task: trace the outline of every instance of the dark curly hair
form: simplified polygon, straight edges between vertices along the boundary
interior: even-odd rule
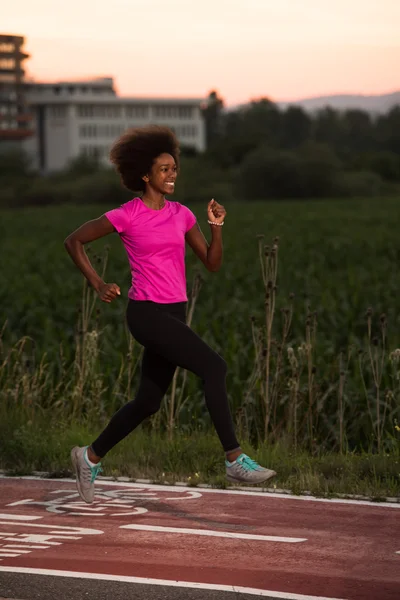
[[[152,125],[144,127],[128,129],[113,145],[110,152],[110,160],[115,165],[124,186],[133,192],[145,191],[145,183],[142,178],[149,173],[155,159],[160,155],[164,153],[169,153],[174,158],[177,168],[179,168],[179,153],[180,155],[179,143],[173,131],[167,127]]]

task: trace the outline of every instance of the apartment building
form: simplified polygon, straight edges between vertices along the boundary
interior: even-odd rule
[[[70,160],[82,155],[96,158],[105,164],[109,164],[108,153],[113,142],[126,128],[154,124],[169,126],[176,134],[181,145],[201,151],[205,150],[205,126],[201,109],[205,99],[165,98],[127,98],[118,96],[115,91],[113,79],[109,76],[92,80],[51,83],[26,83],[26,94],[33,113],[33,126],[35,133],[25,144],[26,151],[30,153],[38,168],[44,173],[63,169]]]
[[[32,135],[31,123],[32,116],[28,107],[25,95],[24,78],[25,72],[23,66],[23,62],[30,56],[23,51],[24,39],[22,36],[0,34],[0,141],[1,147],[17,146],[24,140],[28,138]]]

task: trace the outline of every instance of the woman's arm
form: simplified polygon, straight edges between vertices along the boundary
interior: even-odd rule
[[[208,205],[207,209],[208,219],[210,223],[211,233],[211,242],[209,245],[197,223],[188,231],[185,238],[187,242],[208,270],[212,272],[216,272],[221,268],[223,255],[222,232],[222,224],[226,216],[226,212],[223,206],[212,200]]]
[[[115,231],[114,227],[104,214],[99,218],[85,223],[67,237],[64,242],[64,246],[74,262],[86,278],[91,286],[95,289],[102,301],[109,303],[118,295],[120,295],[120,288],[114,283],[109,285],[103,281],[91,264],[83,245],[105,236]]]
[[[217,272],[220,268],[222,264],[223,249],[222,238],[222,227],[214,226],[210,225],[211,231],[211,243],[209,244],[205,238],[197,222],[186,234],[186,240],[189,245],[208,270],[212,272]]]

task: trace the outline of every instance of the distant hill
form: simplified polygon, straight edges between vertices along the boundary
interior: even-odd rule
[[[328,106],[336,110],[359,109],[372,113],[387,113],[393,106],[400,105],[400,90],[389,94],[379,95],[337,95],[316,97],[287,102],[275,102],[279,107],[283,109],[294,105],[299,106],[308,111],[314,111]]]

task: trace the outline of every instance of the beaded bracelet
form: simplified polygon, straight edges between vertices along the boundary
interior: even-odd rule
[[[214,222],[210,220],[206,221],[211,225],[218,226],[223,226],[224,224],[224,222],[220,223]]]

